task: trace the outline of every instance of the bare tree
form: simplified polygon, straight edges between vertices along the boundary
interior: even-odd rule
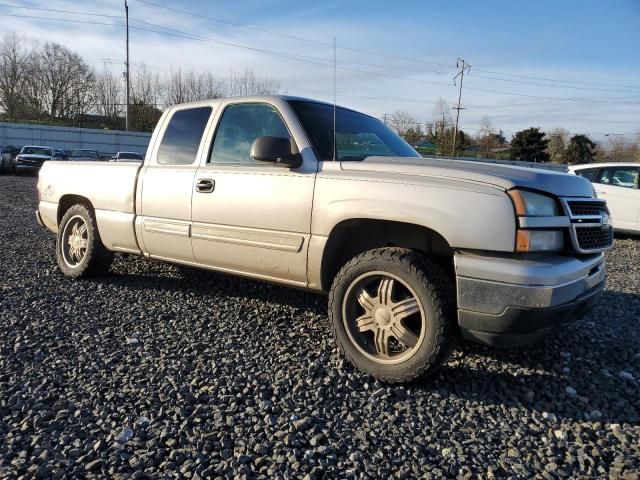
[[[624,160],[624,155],[626,148],[626,142],[624,138],[618,137],[608,137],[608,144],[606,150],[609,161],[619,162]]]
[[[433,111],[435,123],[438,124],[439,122],[441,126],[452,126],[452,121],[450,113],[450,108],[448,103],[444,98],[440,97],[435,102]]]
[[[187,95],[190,101],[214,99],[223,97],[225,89],[224,81],[214,76],[209,72],[197,74],[190,72],[186,77]]]
[[[204,85],[204,94],[206,99],[211,99],[220,98],[225,95],[225,85],[224,81],[216,77],[210,73],[204,73],[201,78]]]
[[[435,103],[434,108],[433,141],[437,146],[437,153],[441,155],[452,152],[454,128],[450,113],[450,109],[448,104],[444,98],[439,98]]]
[[[483,156],[487,157],[491,154],[491,149],[497,146],[497,141],[494,129],[488,116],[483,116],[480,123],[477,140],[481,150]]]
[[[0,43],[0,108],[8,119],[16,120],[29,112],[25,112],[28,101],[25,97],[26,81],[29,77],[29,67],[32,60],[33,52],[24,47],[26,39],[17,35],[14,31],[4,35]]]
[[[46,120],[73,119],[81,125],[88,112],[94,112],[104,117],[107,123],[115,127],[120,126],[125,108],[123,97],[124,82],[115,74],[105,69],[98,76],[79,54],[60,44],[51,42],[28,48],[26,39],[10,32],[0,40],[0,113],[3,117],[17,121],[28,119]],[[162,77],[152,73],[142,64],[131,71],[131,92],[129,112],[134,130],[150,130],[158,119],[164,105],[228,96],[274,94],[280,89],[280,83],[274,78],[256,75],[252,70],[232,74],[227,78],[218,77],[208,72],[203,73],[176,71]]]
[[[242,74],[232,73],[226,87],[226,96],[266,95],[276,94],[280,88],[280,82],[274,78],[266,77],[259,77],[251,70],[247,69]]]
[[[163,101],[168,105],[172,105],[182,103],[189,101],[188,97],[188,93],[185,76],[180,68],[176,71],[171,71],[167,77],[163,79],[162,86]]]
[[[409,112],[405,111],[396,111],[390,115],[388,119],[388,123],[389,127],[393,129],[397,133],[402,136],[410,129],[414,127],[419,124],[415,117],[412,116]]]
[[[35,56],[35,69],[38,75],[34,81],[38,83],[41,90],[42,105],[51,118],[67,118],[73,115],[84,114],[91,105],[90,96],[95,80],[95,73],[79,54],[58,43],[45,43]]]
[[[569,131],[563,128],[553,128],[546,134],[549,139],[546,150],[549,155],[551,161],[555,163],[567,163],[566,150],[570,134]]]
[[[142,64],[134,70],[131,79],[130,127],[134,130],[139,131],[148,131],[152,130],[160,117],[162,113],[159,103],[159,97],[166,97],[162,83],[158,75],[154,75],[147,69],[146,65]]]
[[[100,116],[104,116],[113,126],[118,124],[124,110],[123,91],[123,82],[118,76],[113,74],[110,70],[105,69],[98,77],[95,86],[95,94],[96,110]]]
[[[612,136],[608,138],[607,153],[609,161],[617,162],[628,161],[632,161],[638,156],[636,156],[638,145],[621,136]]]
[[[151,73],[144,63],[133,70],[131,77],[131,97],[136,101],[147,105],[158,106],[161,88],[160,84],[160,80],[158,76]]]

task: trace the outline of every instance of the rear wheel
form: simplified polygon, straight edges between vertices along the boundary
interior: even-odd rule
[[[102,243],[93,214],[85,205],[75,205],[68,209],[59,225],[56,248],[56,255],[59,268],[66,275],[72,277],[86,277],[107,273],[113,260],[113,253],[108,251]]]
[[[329,311],[338,345],[349,361],[362,371],[386,382],[405,382],[433,371],[446,359],[452,338],[450,313],[453,302],[453,285],[441,268],[420,254],[410,250],[394,248],[385,248],[366,252],[354,258],[343,267],[335,278],[329,297]]]

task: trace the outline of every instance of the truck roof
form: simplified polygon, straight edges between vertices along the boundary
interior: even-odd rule
[[[568,169],[584,169],[590,168],[613,167],[635,167],[640,166],[640,162],[602,162],[600,163],[594,163],[582,164],[570,165]]]
[[[217,106],[221,101],[233,99],[245,101],[266,102],[272,103],[274,100],[295,101],[302,101],[320,104],[322,105],[333,106],[333,104],[331,103],[303,97],[287,95],[259,95],[255,96],[247,96],[225,97],[215,99],[195,101],[172,105],[171,109],[178,107],[182,108],[186,107]],[[365,113],[346,107],[339,105],[335,105],[338,108],[355,112],[375,118]]]

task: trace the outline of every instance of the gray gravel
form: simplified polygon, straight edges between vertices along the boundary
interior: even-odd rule
[[[512,351],[499,351],[463,344],[435,378],[403,386],[386,386],[358,373],[338,356],[328,326],[325,297],[216,274],[187,270],[143,259],[118,257],[108,278],[80,281],[67,280],[55,267],[54,236],[37,225],[32,212],[36,209],[35,179],[3,176],[0,185],[0,477],[179,478],[417,478],[529,478],[637,478],[640,467],[640,240],[620,239],[609,257],[610,285],[595,310],[582,321],[543,345]]]

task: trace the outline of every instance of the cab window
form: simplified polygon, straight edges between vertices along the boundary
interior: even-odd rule
[[[214,164],[234,164],[255,165],[262,162],[258,162],[251,158],[250,153],[252,144],[258,137],[267,136],[291,138],[287,128],[278,111],[271,105],[260,103],[243,103],[228,105],[223,113],[218,126],[208,162]]]
[[[172,116],[166,129],[157,154],[157,163],[167,165],[187,165],[192,164],[195,160],[206,125],[212,110],[210,106],[178,110]]]

